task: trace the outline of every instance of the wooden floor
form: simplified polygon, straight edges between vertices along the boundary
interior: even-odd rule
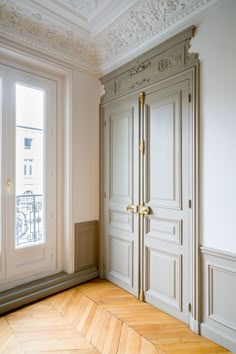
[[[25,353],[50,353],[54,354],[75,353],[87,354],[104,353],[111,354],[115,353],[138,354],[162,354],[166,353],[173,354],[222,353],[229,353],[227,350],[202,337],[195,334],[183,323],[148,304],[140,301],[125,291],[106,281],[96,280],[78,286],[72,289],[63,292],[4,316],[0,317],[0,353],[14,353],[18,354]]]

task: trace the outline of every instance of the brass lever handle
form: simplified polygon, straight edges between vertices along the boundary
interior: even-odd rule
[[[148,215],[150,212],[151,211],[149,207],[147,206],[139,206],[139,211],[138,209],[139,214],[144,215]]]
[[[133,204],[129,205],[126,207],[126,210],[129,212],[137,212],[138,210],[138,206],[136,205],[131,205]]]
[[[132,205],[133,204],[126,206],[126,210],[129,212],[133,212],[138,213],[142,215],[146,215],[150,214],[151,210],[148,206]]]

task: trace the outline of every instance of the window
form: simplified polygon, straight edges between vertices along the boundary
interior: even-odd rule
[[[31,159],[24,159],[24,176],[27,177],[32,177],[32,173],[33,167],[32,168],[33,162],[33,160]]]
[[[5,283],[16,281],[32,276],[40,277],[42,273],[50,274],[55,272],[57,266],[56,249],[57,242],[56,223],[56,124],[56,82],[27,72],[0,65],[0,142],[2,148],[0,152],[0,174],[2,202],[0,206],[0,287]]]
[[[24,148],[27,149],[31,149],[32,142],[32,138],[24,138]]]

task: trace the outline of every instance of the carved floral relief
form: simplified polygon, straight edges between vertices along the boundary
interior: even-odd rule
[[[139,0],[125,13],[107,26],[93,38],[89,32],[84,36],[85,30],[81,31],[81,28],[76,28],[76,24],[71,25],[67,18],[59,17],[56,20],[55,14],[48,13],[39,0],[35,1],[38,6],[34,9],[30,0],[0,0],[0,28],[1,36],[33,49],[36,48],[55,57],[61,57],[69,62],[81,64],[93,70],[106,63],[111,63],[136,48],[142,46],[148,39],[153,38],[174,23],[194,11],[213,0]],[[77,14],[88,14],[98,8],[102,4],[102,0],[57,0],[57,4],[62,5]],[[169,58],[169,62],[162,62],[158,65],[160,71],[167,67],[171,67],[171,63],[174,59]],[[130,74],[135,75],[141,70],[145,70],[148,63],[143,63]],[[50,2],[55,0],[47,0]]]

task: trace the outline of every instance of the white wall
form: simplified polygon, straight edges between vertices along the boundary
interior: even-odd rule
[[[201,241],[204,246],[236,253],[236,233],[234,224],[236,216],[236,92],[236,0],[221,0],[218,4],[207,10],[203,16],[194,23],[198,29],[192,42],[191,51],[200,53],[200,105],[200,175],[201,191],[200,195],[201,209],[200,215],[201,219]]]
[[[73,96],[74,103],[73,122],[73,139],[74,141],[72,155],[73,153],[73,179],[72,183],[73,187],[73,223],[93,220],[97,220],[99,216],[99,91],[100,85],[98,80],[87,73],[78,70],[73,72],[74,89]]]

